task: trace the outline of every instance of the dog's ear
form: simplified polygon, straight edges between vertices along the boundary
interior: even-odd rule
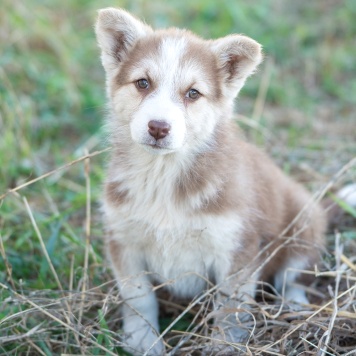
[[[231,35],[226,37],[215,40],[211,42],[212,50],[217,56],[218,64],[222,72],[227,87],[233,91],[232,95],[236,95],[242,87],[247,77],[251,75],[262,60],[262,50],[260,44],[248,37],[241,35]]]
[[[117,69],[119,64],[125,59],[128,53],[133,47],[139,38],[146,36],[152,29],[122,9],[110,8],[107,8],[99,10],[98,17],[95,28],[98,43],[101,50],[101,58],[104,69],[108,72]]]

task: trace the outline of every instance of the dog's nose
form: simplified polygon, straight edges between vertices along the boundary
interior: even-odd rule
[[[166,137],[169,133],[171,126],[166,122],[162,121],[150,120],[148,124],[148,130],[149,134],[157,140]]]

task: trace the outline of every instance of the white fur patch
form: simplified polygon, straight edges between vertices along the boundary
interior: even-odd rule
[[[356,184],[349,184],[341,189],[337,194],[338,197],[343,200],[349,205],[355,207],[356,207]]]
[[[134,204],[129,203],[127,207],[119,210],[107,206],[105,210],[111,226],[115,229],[116,233],[114,238],[124,244],[128,243],[134,248],[145,252],[143,258],[148,270],[154,274],[153,279],[163,283],[168,282],[169,289],[173,290],[174,294],[187,297],[197,295],[207,287],[207,280],[221,280],[227,277],[233,260],[230,256],[241,248],[239,236],[241,236],[243,229],[241,219],[237,216],[194,216],[190,217],[185,214],[184,210],[177,207],[172,211],[172,204],[159,204],[155,206],[153,201],[153,209],[149,211]],[[130,220],[118,220],[116,216],[127,216],[131,216]],[[142,265],[141,261],[137,261],[137,265]]]
[[[308,261],[301,256],[298,258],[294,257],[287,261],[285,265],[275,274],[274,281],[275,286],[278,292],[284,294],[283,296],[286,300],[296,302],[296,303],[307,304],[308,300],[303,289],[299,288],[294,283],[300,274],[300,271],[306,268]]]
[[[183,36],[179,38],[166,38],[161,42],[160,51],[160,58],[163,62],[160,62],[160,68],[162,68],[162,72],[166,74],[166,75],[163,79],[168,86],[174,83],[175,76],[180,65],[180,60],[183,54],[186,47],[186,40]]]
[[[178,77],[180,60],[184,52],[186,44],[184,38],[168,38],[163,40],[160,46],[159,60],[145,60],[144,65],[149,65],[148,73],[153,78],[154,84],[159,87],[154,93],[144,100],[142,104],[132,118],[130,126],[132,139],[136,142],[145,146],[152,152],[159,153],[166,153],[180,149],[184,143],[186,130],[185,115],[184,106],[176,99],[180,90],[180,81]],[[165,122],[171,127],[169,135],[157,142],[160,148],[152,148],[147,145],[155,145],[156,141],[148,132],[148,123],[152,120]]]
[[[154,145],[156,141],[148,132],[148,124],[151,120],[162,121],[170,125],[170,134],[165,137],[165,138],[158,140],[162,148],[168,151],[174,151],[179,149],[184,143],[186,129],[184,111],[180,104],[174,103],[169,94],[169,88],[162,86],[159,91],[146,100],[135,114],[130,124],[132,139],[139,144],[148,145]]]

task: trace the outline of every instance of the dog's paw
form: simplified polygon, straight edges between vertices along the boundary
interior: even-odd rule
[[[212,341],[210,346],[205,350],[205,355],[245,355],[246,349],[245,343],[246,343],[249,337],[249,333],[247,329],[241,328],[243,327],[233,326],[219,325],[212,331],[211,336]]]
[[[293,287],[289,287],[286,291],[285,295],[284,297],[287,302],[291,302],[292,304],[291,305],[292,309],[297,311],[300,310],[304,309],[303,305],[308,304],[309,304],[309,301],[304,290],[300,288]]]
[[[147,352],[147,355],[154,356],[160,356],[165,355],[165,347],[162,340],[158,340],[158,337],[151,327],[142,327],[132,332],[125,332],[125,336],[123,341],[125,345],[125,350],[135,356],[141,356]]]

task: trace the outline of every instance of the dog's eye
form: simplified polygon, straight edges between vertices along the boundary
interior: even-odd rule
[[[143,89],[148,89],[149,87],[149,82],[145,79],[141,79],[137,81],[136,84],[138,88]]]
[[[196,90],[195,89],[191,89],[187,92],[186,96],[190,99],[195,100],[199,98],[201,94]]]

